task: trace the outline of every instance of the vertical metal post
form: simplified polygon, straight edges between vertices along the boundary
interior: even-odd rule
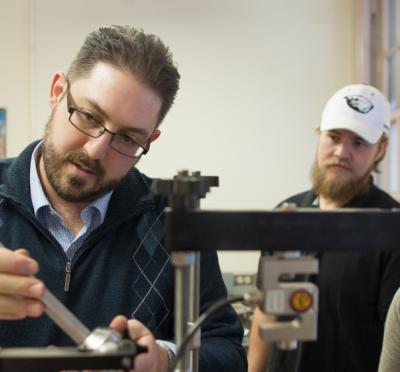
[[[193,265],[192,264],[190,272],[191,280],[190,278],[192,296],[190,302],[190,315],[189,324],[190,326],[197,320],[199,316],[200,300],[200,252],[195,252],[195,257]],[[201,330],[199,329],[196,334],[192,341],[191,346],[192,351],[190,355],[191,359],[190,361],[193,372],[199,372],[199,350],[201,342]]]
[[[171,257],[171,261],[175,268],[175,341],[178,348],[179,348],[187,332],[190,318],[190,311],[192,306],[190,305],[191,291],[191,267],[193,266],[195,259],[195,252],[172,252]],[[190,348],[186,348],[183,353],[182,357],[178,362],[174,372],[191,372]]]
[[[175,267],[175,341],[178,348],[179,348],[190,326],[196,321],[199,316],[200,292],[200,252],[171,252],[171,262]],[[168,196],[168,203],[171,209],[184,211],[189,210],[198,210],[200,207],[200,199],[205,197],[210,188],[214,186],[218,186],[218,177],[212,176],[201,176],[200,172],[196,171],[191,174],[186,170],[180,172],[171,180],[157,180],[153,183],[152,188],[154,193]],[[200,329],[196,334],[193,341],[183,352],[183,356],[178,362],[174,372],[198,372],[200,340]]]

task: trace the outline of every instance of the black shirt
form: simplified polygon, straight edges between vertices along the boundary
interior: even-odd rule
[[[395,292],[400,286],[400,249],[399,251],[353,252],[325,252],[319,255],[319,274],[310,279],[319,286],[318,340],[314,342],[304,342],[299,349],[292,351],[282,351],[274,348],[268,372],[377,372],[383,335],[384,322],[389,305]],[[371,184],[369,192],[352,200],[344,208],[379,208],[386,209],[399,208],[400,204],[383,191]],[[311,190],[288,198],[285,202],[296,203],[298,207],[312,207],[316,197],[315,193]]]

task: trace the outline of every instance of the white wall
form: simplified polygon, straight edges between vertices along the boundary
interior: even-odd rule
[[[0,35],[9,46],[7,57],[0,60],[0,81],[11,79],[19,90],[0,92],[0,105],[9,108],[9,155],[16,155],[30,139],[40,137],[49,114],[47,95],[52,73],[59,69],[65,70],[88,32],[104,24],[129,23],[160,35],[171,48],[182,75],[181,89],[175,105],[161,127],[163,133],[139,167],[150,176],[170,178],[179,169],[201,170],[204,175],[219,175],[220,187],[213,190],[202,205],[206,208],[255,209],[271,208],[282,199],[309,187],[309,169],[314,156],[315,136],[311,128],[318,122],[324,102],[340,86],[354,81],[354,0],[298,0],[289,2],[269,0],[132,0],[31,0],[31,14],[27,1],[0,0],[2,7],[5,3],[21,20],[21,28],[13,36],[3,30],[4,25],[0,24]],[[255,271],[257,254],[227,253],[221,256],[223,270]],[[20,111],[20,105],[15,105],[16,94],[19,102],[28,107],[32,104],[31,123],[28,111]],[[32,54],[27,55],[27,41],[32,40]],[[31,77],[26,73],[30,55]],[[31,82],[33,95],[29,96]]]
[[[30,124],[31,120],[30,113],[30,35],[29,31],[30,23],[30,13],[29,0],[0,0],[0,107],[7,109],[7,120],[9,124],[7,130],[7,153],[10,154],[20,150],[22,146],[30,141]]]

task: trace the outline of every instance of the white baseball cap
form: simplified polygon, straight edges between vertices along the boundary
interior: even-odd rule
[[[347,129],[357,134],[368,142],[374,144],[380,139],[383,133],[388,134],[390,129],[390,106],[385,96],[378,90],[371,86],[363,84],[356,84],[346,86],[338,91],[330,98],[325,107],[322,116],[322,121],[320,127],[321,131],[337,129]]]

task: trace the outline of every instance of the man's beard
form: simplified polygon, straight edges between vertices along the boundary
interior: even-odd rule
[[[315,161],[311,170],[311,178],[314,190],[317,195],[333,201],[338,205],[343,206],[353,199],[355,197],[364,194],[369,190],[370,182],[370,176],[373,169],[373,165],[367,170],[365,174],[359,177],[354,176],[347,181],[342,181],[340,177],[328,176],[326,167],[322,168],[318,166],[317,161]]]
[[[69,202],[82,202],[89,203],[95,200],[101,196],[114,189],[120,184],[123,178],[109,180],[105,181],[105,170],[99,161],[91,159],[85,152],[77,150],[69,152],[63,155],[58,152],[50,139],[50,133],[52,124],[50,119],[46,129],[46,133],[42,149],[42,153],[45,172],[50,184],[59,197]],[[62,175],[65,170],[65,165],[72,162],[89,170],[96,174],[96,180],[95,185],[91,188],[85,189],[86,183],[85,179],[75,175]]]

